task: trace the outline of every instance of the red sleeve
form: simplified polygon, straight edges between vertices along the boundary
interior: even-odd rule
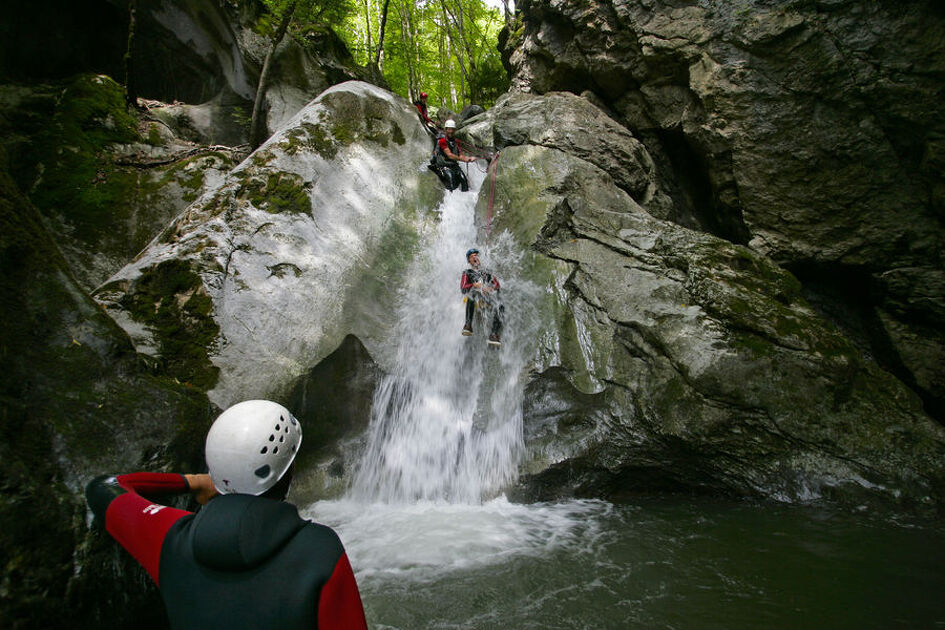
[[[109,504],[106,513],[106,529],[145,569],[155,582],[159,585],[159,568],[161,548],[166,534],[175,522],[190,512],[151,502],[137,493],[142,492],[153,494],[180,493],[189,490],[183,475],[155,473],[136,473],[117,477],[118,484],[129,491],[117,497]]]
[[[461,291],[464,293],[469,291],[473,287],[473,283],[470,282],[467,273],[463,272],[461,280]]]
[[[438,145],[440,149],[444,151],[448,149],[448,145],[447,141],[445,137],[440,137],[438,140]]]
[[[491,277],[491,282],[495,288],[496,289],[500,289],[500,284],[497,278],[493,275]]]
[[[362,603],[354,575],[346,554],[342,554],[337,563],[330,579],[322,588],[319,598],[318,611],[318,630],[366,630],[367,626]]]

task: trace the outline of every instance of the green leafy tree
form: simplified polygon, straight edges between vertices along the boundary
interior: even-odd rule
[[[509,82],[497,47],[498,33],[509,18],[497,9],[489,7],[481,0],[383,0],[360,0],[345,23],[342,35],[356,60],[363,65],[372,65],[380,70],[393,90],[414,101],[422,90],[430,94],[430,104],[456,110],[471,102],[489,107],[507,89]],[[385,28],[389,19],[393,22],[389,28]]]

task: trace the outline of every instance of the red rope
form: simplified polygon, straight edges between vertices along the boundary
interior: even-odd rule
[[[491,178],[487,217],[486,228],[486,237],[488,241],[490,235],[493,211],[496,175],[496,164],[500,156],[501,152],[495,153],[495,155],[489,167],[492,172]]]

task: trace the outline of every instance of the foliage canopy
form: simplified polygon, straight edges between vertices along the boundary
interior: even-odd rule
[[[469,103],[490,107],[510,86],[497,45],[499,32],[506,23],[508,15],[480,0],[262,0],[269,12],[260,23],[260,29],[267,34],[275,33],[278,25],[288,12],[292,13],[293,31],[298,32],[319,25],[330,25],[340,35],[359,64],[374,68],[382,73],[392,90],[414,101],[422,91],[428,93],[431,111],[441,106],[456,112]]]

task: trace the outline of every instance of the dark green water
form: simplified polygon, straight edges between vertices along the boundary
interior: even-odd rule
[[[945,529],[940,526],[901,525],[863,515],[705,501],[664,500],[619,507],[600,502],[574,502],[552,506],[518,506],[502,502],[476,507],[446,506],[363,506],[355,518],[350,505],[343,509],[326,502],[313,506],[313,515],[329,512],[329,522],[339,527],[355,566],[369,619],[373,628],[474,628],[478,629],[571,628],[773,629],[816,628],[846,629],[945,628]]]

